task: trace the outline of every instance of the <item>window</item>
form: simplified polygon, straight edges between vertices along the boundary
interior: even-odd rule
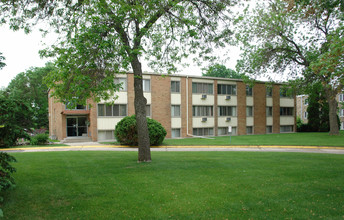
[[[339,94],[339,102],[344,102],[344,94]]]
[[[234,106],[219,106],[218,108],[218,112],[219,116],[236,116],[237,112],[236,114],[236,107]]]
[[[150,105],[146,105],[146,117],[150,117],[151,115],[151,110]]]
[[[179,117],[180,115],[180,105],[172,105],[171,108],[171,116],[174,117]]]
[[[272,94],[273,88],[269,86],[270,87],[266,87],[266,96],[268,97],[272,97]]]
[[[98,116],[114,117],[123,116],[127,116],[127,105],[125,104],[118,104],[112,105],[102,104],[98,104]]]
[[[144,79],[142,80],[143,84],[143,92],[150,92],[151,91],[150,86],[150,79]]]
[[[219,127],[218,129],[218,133],[219,137],[221,135],[227,135],[229,134],[228,131],[228,127]],[[236,135],[237,133],[237,129],[236,127],[232,127],[232,132],[230,134],[232,135]]]
[[[308,112],[304,112],[304,118],[307,119],[308,117]]]
[[[280,88],[280,97],[283,98],[292,98],[292,95],[291,90],[290,92],[288,88]]]
[[[209,136],[213,135],[213,128],[193,128],[193,135],[198,136]]]
[[[339,112],[339,116],[342,117],[344,116],[344,109],[340,109]]]
[[[253,107],[251,106],[247,106],[246,109],[246,117],[252,117],[253,115]]]
[[[280,132],[283,133],[289,132],[293,132],[293,125],[286,125],[284,126],[280,126]]]
[[[292,107],[280,107],[280,116],[292,116],[294,115],[293,111],[294,113],[294,108]]]
[[[193,82],[192,85],[192,93],[209,94],[213,94],[213,84],[209,83],[197,83]]]
[[[229,95],[236,95],[236,85],[231,85],[221,84],[216,85],[218,86],[218,90],[217,92],[218,94]]]
[[[272,133],[272,126],[267,126],[266,129],[266,133],[268,134]]]
[[[211,106],[193,106],[193,116],[213,116],[213,107]]]
[[[171,92],[174,93],[180,93],[180,82],[178,81],[171,81]]]
[[[273,108],[268,106],[267,108],[266,106],[266,115],[267,117],[271,117],[273,114]]]
[[[247,126],[246,129],[246,134],[253,134],[253,127],[251,126]]]
[[[115,84],[121,84],[121,86],[119,90],[120,91],[127,91],[127,79],[125,78],[115,78],[115,81],[114,79]]]
[[[176,138],[181,137],[180,130],[180,128],[172,128],[171,132],[171,136],[172,138]]]
[[[341,130],[344,130],[344,122],[341,122]]]
[[[74,107],[72,102],[66,102],[65,107],[66,110],[85,110],[87,109],[85,105],[80,105],[79,104],[75,105]]]
[[[304,105],[308,105],[308,99],[309,98],[305,99],[304,104]]]
[[[252,87],[251,87],[247,85],[246,86],[246,96],[252,96],[253,95],[253,91]]]

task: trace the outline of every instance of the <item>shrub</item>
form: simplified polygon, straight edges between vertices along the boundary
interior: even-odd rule
[[[133,115],[132,116],[128,116],[124,118],[116,125],[115,132],[115,136],[116,138],[121,144],[133,146],[137,146],[138,144],[138,137],[136,125],[136,117],[137,116]],[[163,141],[167,133],[163,126],[157,121],[153,119],[147,118],[147,122],[150,140],[150,145],[153,146],[160,145]]]
[[[49,138],[49,135],[44,133],[39,133],[41,134],[38,134],[34,136],[33,135],[30,139],[30,145],[42,145],[47,143]]]
[[[16,169],[10,165],[10,162],[16,162],[16,159],[8,154],[3,152],[0,152],[0,194],[1,195],[3,191],[15,186],[14,178],[10,175],[16,171]],[[0,211],[0,217],[4,216],[3,215],[1,208]],[[0,202],[1,201],[4,199],[0,196]]]

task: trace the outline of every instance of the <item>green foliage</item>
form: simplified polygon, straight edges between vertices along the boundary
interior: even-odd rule
[[[39,133],[41,134],[37,134],[31,137],[30,138],[30,145],[43,145],[47,143],[48,143],[49,137],[49,135],[44,133]]]
[[[136,125],[136,117],[137,116],[133,115],[132,116],[128,116],[123,118],[120,122],[118,122],[115,129],[115,133],[114,133],[116,138],[120,143],[124,145],[137,146],[138,144],[138,137]],[[160,123],[153,119],[147,118],[148,132],[149,130],[150,145],[155,146],[160,145],[163,141],[167,133],[163,126]]]
[[[0,52],[0,70],[5,66],[7,65],[2,61],[5,60],[5,58],[6,57],[2,56],[2,52]]]
[[[32,120],[31,128],[35,128],[48,127],[48,87],[43,83],[43,79],[51,72],[55,69],[51,63],[47,63],[45,67],[39,67],[31,68],[25,72],[20,73],[13,79],[11,81],[5,91],[9,97],[18,100],[27,105],[32,113],[30,116]]]
[[[14,177],[13,179],[12,175],[16,170],[15,168],[11,166],[10,162],[16,162],[16,159],[12,156],[4,152],[0,152],[0,201],[2,204],[3,200],[2,196],[3,191],[4,191],[15,186]],[[1,207],[0,210],[0,217],[3,217],[3,213]]]
[[[205,72],[202,73],[202,76],[219,77],[225,78],[242,79],[242,75],[237,73],[233,70],[221,64],[214,64],[205,69]]]
[[[30,110],[25,104],[20,101],[8,97],[0,97],[0,126],[1,124],[0,131],[0,146],[4,146],[7,147],[12,146],[16,144],[18,138],[28,138],[27,131],[29,130],[31,122],[30,118],[31,114]]]

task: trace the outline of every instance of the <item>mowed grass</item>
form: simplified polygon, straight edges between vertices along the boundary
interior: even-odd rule
[[[307,146],[335,146],[344,147],[344,133],[342,130],[339,136],[331,136],[327,133],[323,133],[319,132],[315,133],[291,133],[273,134],[257,135],[229,136],[222,136],[211,138],[194,138],[172,139],[165,139],[162,145],[169,146],[183,146],[187,145],[191,146],[200,145],[207,145],[211,146],[230,145],[278,145]]]
[[[344,215],[344,155],[297,153],[248,152],[152,152],[153,163],[137,163],[137,152],[38,152],[34,153],[10,153],[19,161],[13,164],[17,169],[15,176],[17,186],[14,190],[6,191],[5,202],[2,206],[4,213],[4,219],[170,219],[316,219],[320,218],[331,219],[342,219]]]

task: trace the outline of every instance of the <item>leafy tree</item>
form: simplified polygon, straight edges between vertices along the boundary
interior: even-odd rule
[[[221,64],[216,64],[212,65],[207,68],[206,68],[204,73],[202,73],[202,76],[219,77],[225,78],[242,79],[242,75],[237,73],[233,70]]]
[[[52,95],[59,97],[63,101],[74,100],[82,104],[89,98],[94,98],[96,102],[102,99],[109,100],[118,86],[114,82],[114,73],[133,71],[134,75],[135,101],[135,111],[137,122],[139,146],[138,162],[151,161],[149,139],[145,110],[146,100],[143,95],[142,84],[142,59],[146,59],[151,67],[155,70],[170,73],[177,70],[176,65],[190,54],[197,54],[197,58],[211,59],[212,48],[225,46],[225,41],[231,33],[228,26],[229,9],[237,0],[204,0],[200,1],[190,0],[127,0],[111,1],[107,0],[71,1],[46,1],[24,0],[19,2],[10,0],[2,0],[0,6],[3,16],[3,20],[10,22],[13,29],[23,28],[29,30],[31,24],[38,19],[48,19],[52,27],[61,34],[60,44],[55,45],[51,50],[44,51],[41,55],[57,57],[57,70],[47,78],[48,86],[53,89]]]
[[[239,72],[243,72],[254,75],[257,74],[264,74],[273,72],[279,74],[287,73],[294,76],[302,74],[304,81],[306,87],[311,82],[320,81],[325,89],[325,94],[329,107],[330,134],[335,135],[339,134],[339,129],[337,120],[337,102],[335,98],[339,91],[343,88],[344,76],[344,58],[343,60],[344,37],[344,19],[343,2],[335,0],[316,0],[312,1],[306,0],[293,1],[275,0],[273,1],[259,1],[256,8],[252,10],[244,10],[244,14],[236,20],[240,24],[238,27],[237,40],[242,43],[244,50],[242,58],[238,63],[237,68]]]
[[[6,57],[2,56],[2,52],[0,52],[0,70],[5,66],[7,65],[2,61],[5,60],[5,58]]]
[[[0,146],[4,146],[7,147],[15,145],[19,137],[20,138],[28,138],[27,132],[30,128],[31,121],[30,120],[30,115],[31,113],[29,108],[23,103],[21,101],[15,100],[9,97],[0,96],[0,126],[1,124],[0,131]]]
[[[31,68],[25,72],[18,74],[9,84],[6,90],[8,96],[14,99],[19,100],[27,105],[32,113],[32,123],[31,127],[37,129],[42,127],[47,128],[48,126],[48,87],[43,83],[43,79],[48,75],[48,73],[54,70],[54,67],[52,63],[48,63],[45,67],[37,67]]]
[[[16,159],[12,156],[4,152],[0,152],[0,201],[3,202],[2,192],[10,188],[15,186],[15,184],[14,179],[12,175],[17,170],[9,163],[12,162],[16,162]],[[0,209],[0,217],[3,217],[3,212],[1,208]]]

